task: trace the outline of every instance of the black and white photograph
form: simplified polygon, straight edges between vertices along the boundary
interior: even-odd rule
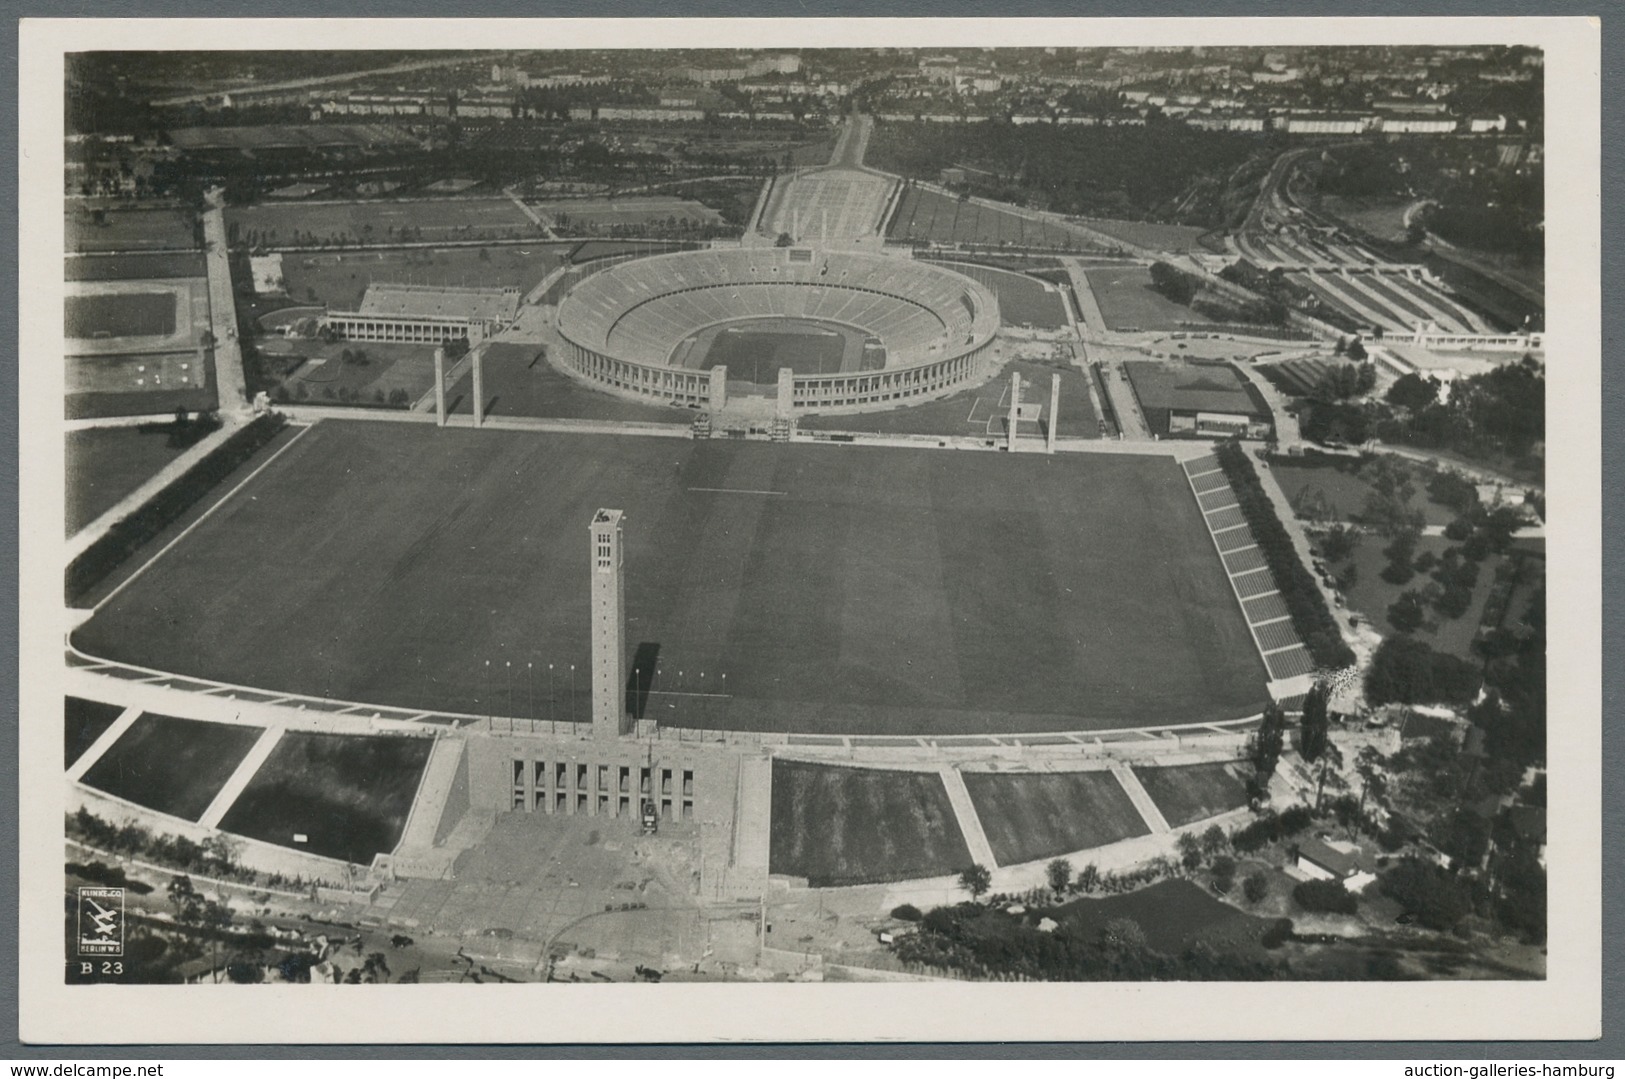
[[[1214,1035],[1220,1004],[1267,992],[1275,1010],[1229,1027],[1299,1037],[1437,1035],[1497,1026],[1562,1034],[1595,1019],[1598,859],[1596,35],[1578,20],[1433,20],[1401,26],[1163,24],[835,26],[788,33],[699,24],[349,24],[314,35],[269,23],[36,25],[39,65],[25,64],[24,193],[23,606],[25,969],[60,1010],[176,985],[262,1034],[280,1003],[364,1016],[389,999],[401,1039],[479,1037],[504,1015],[611,999],[632,1040],[645,1007],[680,1041],[683,1008],[735,1001],[691,1035],[749,1037],[750,1001],[885,1002],[945,1039],[1020,1027],[1111,1037],[1085,999],[1168,1009],[1160,1036]],[[930,995],[1061,1013],[932,1028]],[[199,1016],[154,1004],[141,1039],[200,1036]],[[104,1040],[108,1030],[26,1002],[53,1038]],[[1348,1014],[1281,1004],[1338,993]],[[564,1023],[526,1038],[610,1037]]]

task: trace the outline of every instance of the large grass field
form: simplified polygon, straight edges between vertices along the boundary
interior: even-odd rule
[[[176,297],[168,292],[140,293],[136,292],[103,294],[71,295],[65,298],[65,334],[71,338],[154,336],[167,337],[175,333]]]
[[[1001,320],[1005,325],[1028,326],[1041,329],[1060,329],[1068,325],[1065,308],[1066,298],[1061,291],[1032,276],[992,267],[960,262],[944,261],[939,264],[975,280],[996,293]]]
[[[65,698],[64,717],[64,766],[70,766],[113,724],[124,710],[123,705],[109,704],[70,696]]]
[[[1247,805],[1246,783],[1240,776],[1240,765],[1213,763],[1162,767],[1134,766],[1134,773],[1168,823],[1176,828]]]
[[[942,243],[960,243],[1049,248],[1064,250],[1089,250],[1099,246],[1080,233],[1053,222],[1031,218],[1021,214],[919,188],[910,188],[904,194],[888,228],[888,239],[899,241],[915,240]]]
[[[554,368],[543,354],[542,346],[503,342],[489,344],[482,363],[487,415],[495,417],[512,416],[565,419],[653,422],[686,425],[695,419],[694,411],[621,398],[580,383]],[[448,412],[466,414],[472,413],[472,374],[467,372],[447,389]],[[432,367],[427,384],[432,387]]]
[[[1150,833],[1149,829],[1114,775],[1109,770],[1043,773],[999,773],[964,771],[963,779],[998,864],[1008,866],[1058,856]]]
[[[1236,718],[1262,706],[1265,675],[1178,465],[1165,457],[1018,455],[472,430],[328,421],[300,435],[275,462],[80,627],[74,640],[91,654],[250,686],[479,714],[502,689],[483,684],[486,660],[588,668],[588,517],[601,505],[626,510],[628,646],[660,656],[649,713],[666,724],[760,730],[907,734],[1095,728]],[[580,678],[578,714],[587,715],[588,683]]]
[[[360,736],[291,731],[284,734],[220,822],[222,830],[332,858],[368,865],[375,854],[392,850],[399,841],[433,744],[430,739],[381,736]],[[294,834],[307,836],[307,843],[295,842]]]
[[[1088,392],[1088,375],[1074,366],[1014,360],[996,377],[983,384],[935,401],[898,407],[889,411],[852,414],[803,415],[797,419],[802,429],[972,437],[987,439],[1003,439],[1008,421],[1009,372],[1018,372],[1031,391],[1024,390],[1024,400],[1041,402],[1047,414],[1052,374],[1061,374],[1059,437],[1098,438],[1102,432]],[[1032,433],[1023,429],[1019,434],[1039,434],[1037,427]]]
[[[520,239],[535,235],[540,240],[540,230],[512,200],[500,196],[494,197],[278,203],[266,202],[226,210],[227,224],[237,227],[241,236],[253,230],[274,246],[305,242],[307,236],[326,241],[383,243],[397,237],[419,242],[491,239]]]
[[[93,207],[104,211],[99,221],[95,218],[92,204],[71,206],[65,213],[66,250],[87,252],[102,251],[128,252],[147,250],[197,248],[194,224],[197,215],[183,207],[164,209],[129,209],[101,203]]]
[[[391,248],[336,252],[290,252],[283,255],[284,280],[288,297],[299,304],[322,303],[335,310],[357,310],[371,282],[424,284],[457,287],[515,287],[528,291],[559,265],[572,245],[538,243],[534,245],[494,245],[489,247]]]
[[[855,331],[828,325],[815,325],[806,320],[763,319],[719,328],[703,345],[705,352],[698,368],[705,370],[726,365],[729,380],[747,381],[756,385],[776,385],[780,367],[789,367],[798,375],[834,374],[843,370],[843,359],[853,344],[849,339]],[[861,353],[862,335],[858,334],[854,352]]]
[[[1191,308],[1174,302],[1152,288],[1149,269],[1140,265],[1117,268],[1088,270],[1085,275],[1107,325],[1110,329],[1175,330],[1183,328],[1183,324],[1203,324],[1212,322]]]
[[[773,763],[769,872],[807,878],[814,888],[947,875],[965,869],[972,861],[941,779],[936,773],[844,767],[776,759]]]
[[[141,716],[83,775],[84,784],[146,807],[192,821],[197,821],[263,732],[261,728],[235,724],[213,723],[148,713]]]

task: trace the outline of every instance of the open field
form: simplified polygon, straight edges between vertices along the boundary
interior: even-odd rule
[[[227,209],[226,221],[242,235],[255,231],[273,247],[327,241],[385,243],[392,239],[437,242],[542,236],[538,227],[507,197],[493,197],[325,202],[264,203]]]
[[[845,767],[774,759],[773,764],[769,872],[807,878],[814,887],[890,881],[952,874],[968,866],[972,860],[940,777],[934,773]]]
[[[64,260],[64,280],[68,282],[89,281],[141,280],[160,280],[186,278],[202,279],[206,274],[205,256],[200,253],[137,253],[133,254],[102,254],[68,258]]]
[[[1151,949],[1175,953],[1200,940],[1218,947],[1254,945],[1261,953],[1262,949],[1257,943],[1271,921],[1245,913],[1208,894],[1200,885],[1185,879],[1163,881],[1132,893],[1098,898],[1081,898],[1061,907],[1055,916],[1075,935],[1093,940],[1112,919],[1128,918],[1140,926]]]
[[[1133,771],[1169,825],[1176,828],[1248,805],[1245,781],[1239,776],[1239,765],[1215,763],[1163,767],[1134,766]]]
[[[122,705],[102,703],[69,696],[65,698],[64,717],[64,767],[70,766],[114,723],[124,710]]]
[[[516,287],[528,292],[559,264],[572,245],[559,244],[527,246],[511,245],[481,247],[369,249],[365,251],[288,253],[282,258],[287,297],[300,304],[322,303],[334,310],[357,310],[368,286],[374,282],[445,285],[456,287]]]
[[[1323,504],[1333,519],[1357,523],[1374,488],[1360,473],[1368,463],[1366,459],[1345,457],[1295,458],[1277,455],[1270,459],[1270,466],[1283,493],[1302,519],[1315,520],[1317,514],[1305,512]],[[1456,517],[1456,511],[1430,499],[1426,485],[1428,472],[1420,468],[1412,468],[1416,491],[1410,502],[1411,508],[1421,512],[1427,525],[1446,525]],[[1305,463],[1317,459],[1319,464]]]
[[[261,728],[235,724],[213,723],[148,713],[141,716],[82,777],[86,785],[157,811],[194,821],[198,820],[262,733]]]
[[[1081,455],[1058,457],[488,431],[329,421],[311,430],[79,629],[74,640],[91,654],[233,683],[381,703],[480,713],[491,701],[478,673],[489,658],[585,666],[588,656],[585,522],[599,505],[625,509],[629,643],[659,650],[651,714],[667,725],[789,731],[908,734],[1096,728],[1237,718],[1262,707],[1264,673],[1179,466],[1166,458]]]
[[[962,262],[930,260],[975,280],[994,291],[998,298],[1001,321],[1007,325],[1028,326],[1043,329],[1061,329],[1068,325],[1064,304],[1066,300],[1062,292],[1033,277],[1020,273]]]
[[[1093,292],[1107,326],[1112,329],[1173,330],[1184,328],[1181,324],[1206,324],[1212,322],[1191,308],[1175,303],[1152,288],[1150,270],[1142,265],[1117,268],[1088,270],[1085,275]]]
[[[95,202],[73,202],[67,207],[65,221],[65,250],[91,252],[99,251],[136,252],[147,250],[198,248],[194,226],[196,215],[186,208],[152,209],[119,208]],[[99,222],[92,214],[92,207],[104,211]]]
[[[696,338],[697,351],[703,353],[698,365],[702,371],[726,365],[729,381],[743,381],[762,386],[777,385],[779,368],[790,367],[798,376],[837,373],[847,369],[842,360],[850,353],[855,360],[862,355],[863,335],[848,328],[802,320],[761,319],[716,328],[713,332],[702,331]]]
[[[1192,226],[1103,218],[1076,218],[1080,223],[1095,231],[1140,247],[1173,252],[1201,250],[1198,240],[1207,230]]]
[[[163,337],[173,335],[176,327],[176,297],[172,292],[124,292],[65,296],[65,335],[71,338],[121,337]]]
[[[715,224],[723,220],[716,210],[695,201],[667,196],[634,196],[614,198],[588,198],[533,201],[528,204],[541,215],[552,220],[556,227],[568,233],[573,226],[589,227],[674,222],[679,225],[686,223]]]
[[[1029,218],[1013,211],[998,209],[919,188],[910,188],[905,192],[888,229],[887,238],[899,242],[911,240],[938,243],[984,244],[1017,247],[1040,247],[1067,250],[1089,250],[1099,246],[1078,233],[1054,223]]]
[[[489,345],[482,362],[487,415],[664,423],[687,425],[697,416],[694,411],[623,399],[578,383],[552,366],[544,356],[540,345],[497,342]],[[447,389],[447,408],[451,414],[472,414],[472,375],[466,374]],[[432,369],[428,384],[432,387]]]
[[[1385,636],[1397,633],[1387,615],[1388,608],[1407,590],[1424,590],[1435,583],[1429,574],[1419,573],[1403,584],[1395,585],[1383,579],[1380,572],[1389,564],[1383,551],[1388,542],[1377,535],[1366,535],[1362,540],[1351,559],[1328,566],[1335,576],[1352,563],[1356,568],[1356,582],[1346,591],[1347,607],[1367,616],[1376,630]],[[1471,660],[1476,658],[1471,649],[1498,568],[1506,562],[1505,556],[1490,556],[1481,563],[1470,606],[1460,618],[1446,619],[1427,606],[1428,619],[1413,635],[1436,650]],[[1416,554],[1432,553],[1436,558],[1457,544],[1443,537],[1424,536],[1417,543]]]
[[[963,778],[997,862],[1005,867],[1104,845],[1151,831],[1110,770],[1042,773],[1007,773],[963,771]]]
[[[285,733],[221,821],[222,830],[332,858],[368,865],[375,854],[391,851],[398,842],[432,746],[431,739],[381,736],[354,736],[292,731]],[[294,834],[307,835],[308,843],[295,842]]]
[[[268,337],[259,346],[270,367],[287,372],[282,382],[294,402],[335,403],[341,389],[360,394],[358,404],[384,405],[392,392],[403,389],[412,403],[433,387],[433,345],[386,342],[324,342],[318,339]]]
[[[69,536],[113,506],[183,452],[185,447],[174,442],[167,426],[163,430],[140,427],[106,427],[69,431],[66,436],[66,529]]]
[[[179,406],[191,412],[208,411],[218,407],[213,366],[201,351],[178,353],[144,354],[133,356],[105,355],[71,357],[67,363],[64,410],[67,419],[174,413]]]
[[[951,436],[968,436],[992,439],[1004,438],[1008,420],[1009,373],[1014,369],[1031,389],[1024,392],[1024,400],[1042,402],[1047,413],[1051,375],[1061,374],[1061,399],[1058,437],[1098,438],[1100,434],[1099,420],[1093,410],[1087,387],[1089,376],[1078,368],[1016,360],[989,382],[933,402],[900,407],[890,411],[858,414],[803,415],[797,420],[801,429]],[[1017,433],[1037,435],[1041,430],[1037,427]]]
[[[373,148],[416,145],[418,140],[402,129],[392,125],[312,123],[308,124],[271,124],[248,126],[214,126],[172,129],[167,133],[173,145],[186,150],[238,150],[249,152],[257,149],[339,147]]]

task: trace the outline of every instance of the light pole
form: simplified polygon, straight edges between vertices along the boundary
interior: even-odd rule
[[[526,667],[527,697],[527,716],[533,723],[535,719],[533,687],[533,664],[527,660]]]
[[[549,713],[550,729],[555,720],[554,664],[548,664],[549,678]]]
[[[576,721],[576,687],[575,672],[576,668],[575,664],[570,664],[571,678],[570,721],[573,725]]]
[[[514,713],[513,691],[511,661],[505,661],[505,677],[507,684],[507,692],[508,700],[507,711],[510,718],[510,726]]]
[[[485,698],[484,703],[486,707],[488,723],[489,726],[493,718],[494,709],[492,708],[490,700],[490,660],[484,660],[484,690]]]

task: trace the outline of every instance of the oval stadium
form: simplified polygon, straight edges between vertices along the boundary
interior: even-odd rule
[[[780,396],[779,378],[788,378],[789,408],[852,411],[890,407],[952,393],[987,377],[986,359],[999,326],[998,301],[986,287],[960,274],[903,257],[797,247],[688,252],[622,262],[593,274],[571,290],[559,307],[557,327],[564,344],[559,362],[578,377],[620,394],[718,409],[732,396]]]

